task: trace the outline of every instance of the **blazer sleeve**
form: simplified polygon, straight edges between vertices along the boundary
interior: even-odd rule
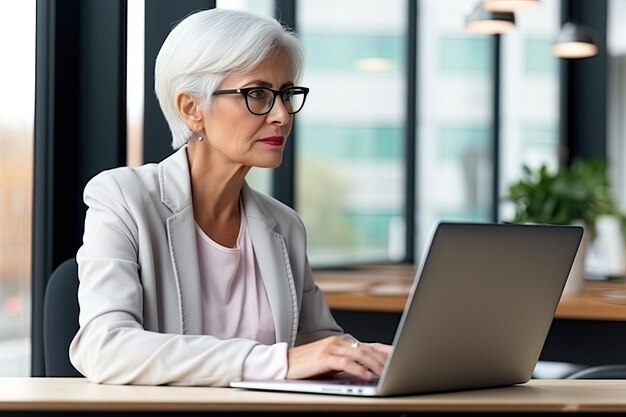
[[[70,346],[69,355],[74,367],[93,382],[114,384],[227,386],[230,381],[242,378],[245,359],[258,342],[244,339],[220,339],[212,336],[163,333],[144,329],[143,305],[144,289],[141,282],[138,255],[139,245],[150,243],[140,240],[140,220],[130,197],[143,193],[139,184],[125,184],[123,188],[115,176],[104,173],[94,178],[85,188],[84,200],[88,208],[86,217],[83,244],[77,254],[80,282],[78,296],[80,308],[79,329]]]

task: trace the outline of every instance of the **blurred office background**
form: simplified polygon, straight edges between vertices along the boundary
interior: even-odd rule
[[[476,0],[178,0],[0,0],[0,60],[0,376],[41,375],[41,304],[47,276],[62,260],[72,256],[80,243],[84,214],[80,194],[85,182],[98,171],[123,164],[134,166],[163,159],[169,152],[169,133],[152,94],[151,64],[164,37],[175,22],[193,10],[215,6],[245,10],[278,18],[298,32],[308,52],[302,84],[312,88],[304,110],[296,116],[296,126],[283,165],[275,170],[252,170],[248,182],[299,210],[308,228],[309,252],[313,268],[342,268],[366,264],[416,263],[437,220],[500,221],[510,219],[512,209],[502,199],[509,184],[520,178],[523,165],[558,167],[575,157],[606,156],[610,162],[613,187],[619,203],[626,206],[626,158],[624,104],[626,100],[626,31],[620,23],[626,20],[626,0],[540,0],[537,6],[517,12],[515,30],[497,36],[474,34],[465,29],[464,19]],[[577,16],[593,25],[600,35],[600,54],[587,60],[569,61],[556,58],[550,50],[565,18],[564,9],[594,11]],[[594,91],[592,98],[567,91],[567,101],[563,89],[576,89],[580,82],[581,89]]]

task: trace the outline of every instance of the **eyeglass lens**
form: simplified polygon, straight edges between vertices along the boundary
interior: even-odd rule
[[[246,96],[247,104],[251,112],[257,114],[264,114],[269,112],[274,105],[275,95],[270,89],[260,87],[250,90]],[[289,114],[297,113],[302,107],[306,96],[304,89],[294,88],[288,88],[280,94],[284,105]]]

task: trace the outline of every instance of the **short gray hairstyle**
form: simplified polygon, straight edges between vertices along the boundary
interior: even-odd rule
[[[291,64],[294,81],[299,78],[304,62],[304,50],[302,44],[293,31],[281,25],[277,20],[256,15],[247,12],[224,9],[211,9],[193,13],[177,24],[167,37],[158,54],[155,65],[155,92],[163,113],[168,123],[172,136],[172,148],[177,149],[187,143],[193,133],[180,116],[175,101],[177,92],[185,91],[199,99],[205,109],[211,102],[212,94],[225,77],[236,74],[244,74],[252,70],[266,59],[282,52],[286,53]]]

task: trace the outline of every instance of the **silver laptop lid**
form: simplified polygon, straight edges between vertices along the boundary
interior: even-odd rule
[[[425,258],[419,268],[393,343],[395,347],[378,386],[378,395],[393,395],[509,385],[529,381],[547,335],[584,230],[577,226],[529,225],[470,223],[440,223],[435,229]]]

